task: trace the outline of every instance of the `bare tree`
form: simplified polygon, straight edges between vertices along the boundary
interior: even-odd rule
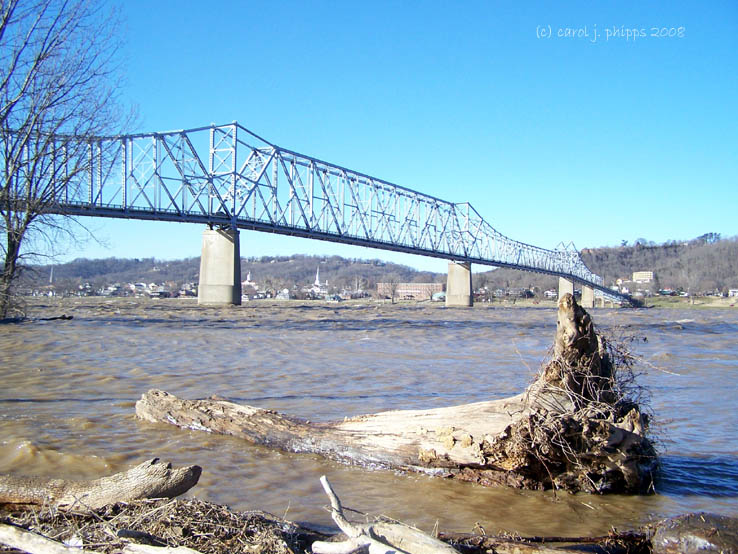
[[[686,259],[682,266],[681,278],[686,285],[688,297],[691,305],[695,303],[695,296],[699,291],[700,275],[692,260]]]
[[[388,284],[389,291],[391,299],[391,303],[394,304],[396,300],[398,290],[401,280],[400,276],[395,273],[391,273],[386,277],[386,281]]]
[[[0,282],[0,318],[7,317],[12,307],[12,287],[18,275],[21,258],[52,252],[60,234],[75,235],[70,219],[58,214],[57,198],[64,188],[80,182],[81,175],[90,170],[92,148],[101,148],[94,138],[110,133],[122,120],[117,98],[119,68],[116,59],[119,43],[115,33],[116,21],[113,14],[105,14],[94,0],[0,0],[0,216],[0,225],[6,239],[0,244],[4,261]]]
[[[397,273],[393,272],[385,275],[382,281],[377,283],[377,297],[381,299],[388,297],[391,299],[391,303],[394,305],[398,288],[401,281],[401,277]]]
[[[476,288],[476,292],[481,296],[483,301],[489,301],[489,292],[488,288],[491,284],[490,276],[489,276],[488,272],[479,272],[481,273],[476,273],[473,277]]]

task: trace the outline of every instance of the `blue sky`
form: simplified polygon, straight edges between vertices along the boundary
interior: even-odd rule
[[[709,231],[738,236],[738,2],[609,1],[585,2],[283,1],[149,2],[130,0],[123,5],[125,86],[122,99],[139,107],[138,131],[181,129],[235,120],[276,144],[454,202],[468,201],[497,229],[511,238],[547,248],[572,240],[578,248],[615,245],[642,237],[657,242],[692,238]],[[101,237],[106,246],[89,242],[66,257],[198,257],[202,230],[196,225],[99,220],[86,221]],[[253,232],[241,232],[242,256],[301,253],[383,258],[424,269],[445,271],[445,261]]]

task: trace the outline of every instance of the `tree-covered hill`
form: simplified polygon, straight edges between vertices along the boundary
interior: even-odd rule
[[[727,293],[727,289],[738,288],[738,237],[722,239],[713,232],[692,240],[683,242],[671,241],[659,245],[640,240],[632,246],[590,249],[583,250],[581,254],[584,261],[594,272],[602,276],[608,284],[619,278],[629,277],[634,271],[654,271],[657,288],[679,289],[695,293],[717,292]]]
[[[666,288],[701,293],[717,291],[723,293],[732,288],[738,288],[738,237],[723,239],[713,233],[689,241],[655,244],[641,239],[632,245],[582,249],[581,254],[584,262],[609,285],[619,279],[628,280],[634,271],[653,271],[656,280],[650,288]],[[336,256],[291,255],[242,258],[242,279],[250,273],[253,281],[264,287],[275,289],[299,287],[313,283],[319,268],[321,282],[327,281],[332,288],[375,290],[377,281],[411,282],[445,282],[445,274],[421,272],[409,267],[378,260],[349,259]],[[96,260],[82,259],[53,266],[53,280],[57,290],[72,290],[87,282],[95,289],[116,283],[168,283],[172,287],[198,282],[199,258],[170,261],[147,259],[128,259],[109,258]],[[497,269],[474,274],[474,288],[486,287],[491,290],[516,288],[525,289],[536,288],[539,292],[557,287],[557,278],[541,274],[505,269]],[[52,272],[52,265],[26,267],[22,287],[37,288],[48,285]]]
[[[291,256],[267,256],[256,258],[241,258],[242,277],[244,281],[250,273],[252,281],[265,288],[276,289],[306,286],[314,283],[318,269],[321,283],[328,282],[331,287],[352,289],[359,288],[369,291],[375,289],[377,282],[390,279],[403,282],[430,282],[445,280],[445,275],[418,271],[410,267],[378,260],[348,259],[337,256],[318,256],[295,255]],[[52,279],[57,290],[74,290],[87,283],[94,290],[113,284],[138,283],[168,284],[171,289],[189,283],[198,283],[200,258],[169,261],[158,260],[153,258],[141,259],[81,259],[63,264],[49,265],[27,267],[20,287],[36,289],[50,284]]]
[[[609,286],[619,279],[629,280],[635,271],[652,271],[656,279],[651,288],[681,290],[698,294],[717,291],[725,294],[729,288],[738,288],[738,237],[722,239],[713,232],[689,241],[670,241],[658,245],[640,238],[632,245],[625,244],[615,247],[588,248],[581,251],[582,260],[595,273],[603,277],[605,284]],[[528,288],[534,286],[544,290],[557,287],[557,278],[533,273],[504,269],[500,269],[477,276],[476,282],[487,281],[490,287],[502,287]]]

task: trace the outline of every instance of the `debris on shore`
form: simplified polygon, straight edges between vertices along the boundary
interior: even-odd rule
[[[192,554],[308,554],[314,552],[312,543],[338,545],[350,538],[343,534],[296,524],[262,511],[232,511],[227,507],[196,499],[153,499],[113,504],[85,513],[66,512],[47,507],[11,512],[0,512],[0,552],[16,552],[20,551],[3,545],[2,527],[30,531],[82,554],[94,552],[104,554],[141,551],[144,546],[152,553],[178,552]],[[438,532],[436,538],[462,554],[542,554],[596,552],[607,554],[670,554],[707,551],[738,552],[738,519],[708,514],[689,514],[665,520],[644,529],[620,532],[612,530],[606,535],[595,537],[525,537],[507,534],[496,535],[451,533]],[[380,520],[380,524],[401,525],[394,521]],[[403,554],[407,550],[395,549],[396,554]]]
[[[92,551],[108,554],[120,552],[130,543],[162,547],[187,547],[204,554],[251,553],[293,554],[310,551],[310,546],[314,540],[325,540],[326,535],[297,525],[263,512],[237,512],[216,504],[195,499],[148,499],[112,504],[87,513],[69,512],[47,507],[13,512],[0,517],[0,521],[29,530],[60,543],[79,546]]]

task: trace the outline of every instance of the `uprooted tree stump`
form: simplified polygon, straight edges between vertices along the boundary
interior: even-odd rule
[[[155,458],[125,471],[90,481],[77,481],[8,475],[0,475],[0,507],[19,508],[31,506],[54,506],[59,509],[81,512],[97,509],[110,504],[148,498],[171,498],[182,494],[191,488],[198,482],[202,469],[196,465],[173,469],[170,463],[166,463]]]
[[[352,417],[339,422],[317,423],[259,408],[239,405],[217,397],[201,400],[184,400],[159,390],[148,390],[136,404],[137,417],[152,422],[170,423],[183,428],[232,435],[254,443],[293,452],[316,453],[343,462],[428,473],[491,485],[505,485],[523,488],[549,488],[594,492],[647,492],[657,460],[653,446],[646,435],[649,420],[638,404],[638,395],[633,393],[629,356],[605,341],[596,331],[588,313],[578,305],[572,295],[567,294],[559,301],[557,329],[552,357],[524,393],[509,398],[430,410],[402,410]]]

